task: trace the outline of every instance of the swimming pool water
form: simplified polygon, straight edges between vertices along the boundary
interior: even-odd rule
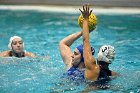
[[[98,22],[96,30],[91,33],[90,36],[91,40],[90,41],[92,46],[94,46],[96,50],[95,57],[97,57],[97,53],[100,46],[104,44],[110,44],[114,46],[116,50],[116,59],[110,67],[112,70],[117,72],[122,75],[116,78],[111,81],[111,88],[106,90],[91,90],[87,88],[87,84],[81,82],[76,84],[72,82],[70,82],[67,78],[63,78],[63,72],[65,74],[64,65],[60,56],[58,46],[60,40],[72,33],[77,32],[81,30],[77,23],[77,18],[80,14],[60,13],[49,12],[29,11],[18,11],[4,10],[0,10],[0,39],[1,37],[0,43],[1,47],[0,48],[0,52],[8,49],[7,45],[10,37],[14,35],[19,35],[24,39],[25,43],[25,48],[26,50],[34,53],[39,56],[50,56],[49,61],[42,58],[33,59],[31,58],[24,58],[20,59],[16,58],[0,58],[0,93],[57,93],[62,92],[69,93],[82,92],[87,91],[91,93],[97,92],[98,93],[140,93],[140,53],[139,55],[140,49],[140,25],[139,27],[140,21],[140,14],[96,14],[97,16]],[[79,43],[82,43],[82,37],[76,41],[72,47],[73,50]]]

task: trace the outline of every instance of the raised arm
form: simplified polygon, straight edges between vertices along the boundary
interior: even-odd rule
[[[84,19],[83,24],[83,35],[82,33],[83,37],[84,51],[84,60],[86,68],[87,69],[91,69],[93,66],[93,64],[96,64],[96,61],[92,55],[91,48],[89,40],[90,39],[89,34],[88,20],[90,15],[92,11],[93,10],[89,11],[89,7],[90,6],[86,5],[84,6],[83,7],[83,12],[80,8],[80,10],[82,14]]]
[[[82,36],[82,32],[78,32],[73,34],[72,34],[66,37],[60,41],[59,45],[61,57],[62,57],[63,61],[67,67],[70,67],[71,66],[71,62],[72,58],[71,57],[73,53],[70,48],[70,47],[73,43],[74,41],[78,39],[78,38]]]

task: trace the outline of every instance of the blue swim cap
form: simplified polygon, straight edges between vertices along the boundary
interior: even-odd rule
[[[81,54],[81,61],[79,62],[84,62],[83,53],[83,44],[80,45],[76,47],[79,51]],[[92,55],[94,55],[95,51],[96,50],[92,47],[91,46]]]

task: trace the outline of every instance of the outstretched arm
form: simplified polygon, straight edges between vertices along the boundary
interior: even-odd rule
[[[82,32],[78,32],[73,34],[72,34],[66,37],[60,41],[59,45],[61,57],[62,57],[63,61],[67,67],[70,67],[71,65],[71,57],[73,53],[70,48],[70,47],[73,43],[73,42],[82,36]]]
[[[5,51],[0,53],[0,57],[5,57],[9,56],[9,51]]]
[[[30,52],[25,52],[25,56],[36,58],[37,56],[34,54]]]
[[[82,33],[83,37],[84,51],[84,60],[86,68],[87,69],[91,69],[94,63],[95,65],[96,63],[96,61],[92,55],[91,46],[90,45],[89,38],[90,40],[89,34],[88,19],[92,11],[93,10],[89,11],[89,7],[90,6],[86,5],[84,6],[83,7],[83,12],[80,8],[80,10],[82,14],[84,19],[83,24],[83,35]]]
[[[9,57],[10,50],[8,50],[0,53],[0,57]],[[25,52],[25,56],[32,57],[34,58],[37,57],[36,55],[30,52]]]

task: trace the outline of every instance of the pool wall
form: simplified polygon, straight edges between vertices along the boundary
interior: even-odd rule
[[[84,4],[85,3],[90,3],[95,6],[102,6],[111,7],[109,6],[113,7],[111,6],[116,7],[140,7],[140,0],[0,0],[0,4],[39,4],[43,5],[41,4],[48,5],[76,5],[74,6],[80,5],[80,6]]]

